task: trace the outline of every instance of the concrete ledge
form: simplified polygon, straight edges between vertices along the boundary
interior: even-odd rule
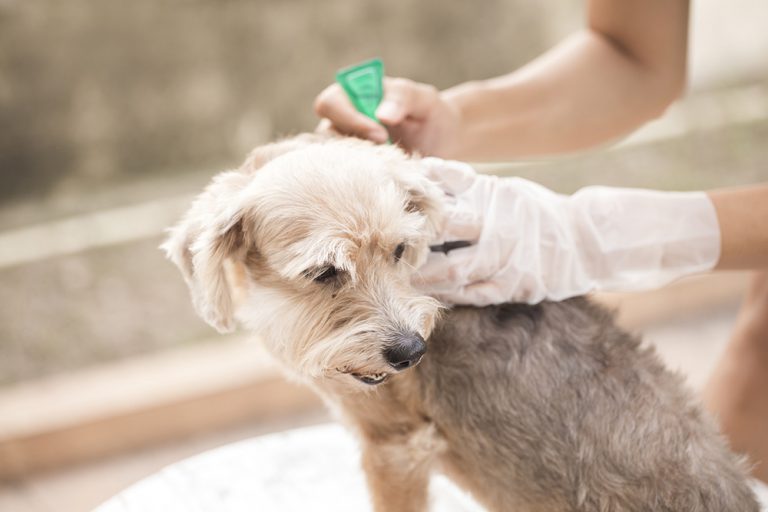
[[[307,389],[285,380],[280,371],[257,344],[237,338],[227,341],[214,341],[190,348],[85,370],[76,374],[46,379],[2,390],[0,397],[0,479],[13,478],[185,436],[194,435],[249,421],[272,419],[320,408],[321,402]]]

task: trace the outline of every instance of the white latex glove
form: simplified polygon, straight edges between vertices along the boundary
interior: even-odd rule
[[[427,175],[441,186],[448,196],[447,213],[439,242],[465,240],[475,243],[470,247],[452,250],[447,254],[433,252],[414,278],[414,284],[423,291],[451,304],[485,305],[510,301],[534,304],[544,300],[561,300],[596,290],[629,291],[656,288],[682,276],[712,269],[719,259],[720,231],[714,207],[704,192],[664,192],[636,189],[587,187],[570,196],[561,195],[521,178],[504,178],[477,174],[471,166],[461,162],[424,158]]]

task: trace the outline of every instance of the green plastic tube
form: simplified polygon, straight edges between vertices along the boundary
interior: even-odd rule
[[[359,112],[378,122],[375,112],[383,97],[383,80],[384,74],[383,63],[380,58],[376,58],[339,70],[336,74],[336,80],[344,90],[352,103]]]

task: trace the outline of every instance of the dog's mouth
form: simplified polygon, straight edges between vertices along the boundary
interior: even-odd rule
[[[354,378],[363,383],[367,385],[374,386],[381,384],[388,380],[390,374],[386,373],[364,374],[354,373],[350,373]]]

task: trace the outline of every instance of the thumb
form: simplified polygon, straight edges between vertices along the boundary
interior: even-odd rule
[[[399,125],[406,117],[406,112],[401,103],[390,95],[390,97],[385,96],[381,103],[378,107],[375,114],[377,118],[384,124],[391,126]]]
[[[384,125],[393,126],[400,124],[407,118],[424,119],[428,117],[433,110],[439,99],[438,90],[432,85],[414,82],[408,79],[387,77],[384,81],[384,97],[376,112],[376,116]]]

